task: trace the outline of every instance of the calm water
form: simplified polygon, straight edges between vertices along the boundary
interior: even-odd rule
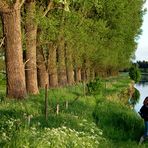
[[[138,112],[143,104],[143,100],[144,100],[147,95],[148,97],[148,81],[143,81],[135,85],[135,89],[136,88],[139,90],[140,94],[140,98],[138,102],[135,106],[134,109],[135,107],[136,112]]]

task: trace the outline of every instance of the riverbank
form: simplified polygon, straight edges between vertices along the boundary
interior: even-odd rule
[[[73,148],[73,147],[77,148],[81,147],[94,148],[102,147],[113,148],[132,148],[138,147],[138,141],[140,137],[143,132],[143,123],[140,117],[131,109],[127,103],[128,96],[130,92],[128,91],[130,87],[129,85],[131,81],[129,79],[126,75],[120,75],[120,76],[107,79],[102,81],[103,85],[105,86],[102,92],[98,92],[95,96],[91,95],[84,94],[84,88],[82,83],[76,86],[68,87],[50,90],[48,92],[48,120],[45,119],[44,90],[41,90],[40,95],[36,96],[30,96],[25,100],[21,101],[9,100],[3,100],[0,104],[0,114],[1,118],[0,123],[0,137],[2,137],[0,140],[0,147],[29,147],[40,148],[49,147],[53,148],[57,147],[66,148],[68,147]],[[140,148],[148,147],[147,143],[144,143]]]

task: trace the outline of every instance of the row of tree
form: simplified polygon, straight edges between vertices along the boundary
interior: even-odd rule
[[[135,63],[137,63],[140,69],[148,69],[148,61],[138,61]]]
[[[143,8],[144,0],[136,0],[132,1],[126,0],[86,0],[17,0],[1,0],[0,3],[1,27],[0,31],[1,39],[4,43],[5,62],[7,78],[7,97],[12,98],[24,98],[27,93],[37,94],[39,93],[38,88],[44,88],[46,83],[50,87],[55,87],[69,84],[70,85],[76,82],[84,81],[92,79],[96,76],[105,76],[118,73],[118,71],[128,66],[137,46],[136,39],[140,34],[141,32],[140,28],[142,23],[142,17],[145,11]]]

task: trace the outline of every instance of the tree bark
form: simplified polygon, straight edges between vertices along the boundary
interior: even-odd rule
[[[91,67],[90,70],[90,76],[91,80],[94,80],[95,78],[95,72],[93,67]]]
[[[72,85],[74,82],[74,75],[73,64],[72,59],[71,50],[70,50],[66,48],[66,65],[67,77],[67,81],[69,85]]]
[[[81,69],[81,77],[82,81],[86,81],[86,69],[87,68],[83,67]]]
[[[66,69],[65,60],[65,52],[64,39],[62,35],[60,35],[58,41],[58,77],[59,85],[62,86],[66,85],[67,83]]]
[[[86,81],[90,81],[91,77],[90,79],[90,62],[87,58],[87,60],[85,60],[85,69]]]
[[[26,12],[26,22],[25,26],[26,34],[26,62],[27,60],[26,67],[26,84],[28,93],[34,94],[38,94],[39,93],[37,81],[37,73],[36,56],[36,45],[37,29],[37,25],[35,21],[35,2],[33,1],[26,1],[26,6],[25,4]]]
[[[90,81],[91,77],[90,76],[90,68],[89,66],[86,70],[86,81]]]
[[[57,56],[56,51],[56,46],[52,45],[54,44],[52,42],[49,46],[49,51],[48,64],[49,78],[49,83],[50,87],[57,87],[58,86],[58,82],[57,67],[57,58],[56,54]]]
[[[45,61],[46,63],[44,56],[43,51],[40,46],[39,48],[38,46],[37,51],[37,58],[38,72],[38,86],[41,88],[45,88],[45,86],[46,84],[49,88],[49,77],[46,65]]]
[[[22,52],[21,30],[20,20],[20,9],[19,7],[17,8],[11,8],[10,12],[2,12],[3,31],[3,33],[5,37],[5,56],[6,64],[7,82],[7,97],[12,98],[18,98],[18,99],[23,98],[27,95],[26,94],[25,75],[24,68]]]
[[[81,68],[80,67],[76,67],[75,70],[75,81],[76,83],[81,82]]]

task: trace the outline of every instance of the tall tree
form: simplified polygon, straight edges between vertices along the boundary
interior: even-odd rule
[[[35,0],[26,0],[25,6],[26,18],[25,28],[26,34],[26,85],[28,93],[34,94],[38,94],[39,93],[38,89],[37,78],[37,73],[36,56],[36,46],[37,28],[37,24],[35,19],[36,15],[36,4]]]
[[[40,88],[45,88],[46,83],[49,87],[49,77],[48,72],[47,65],[44,52],[43,51],[43,47],[38,47],[37,50],[37,59],[38,73],[38,84]]]
[[[66,66],[67,80],[68,84],[70,85],[74,83],[74,70],[73,63],[72,54],[72,50],[70,49],[68,49],[68,47],[65,48],[66,52],[65,54],[66,58]]]
[[[50,40],[49,39],[50,35],[49,35],[48,31],[51,25],[50,22],[51,18],[50,20],[47,16],[49,11],[54,8],[54,5],[52,0],[48,1],[40,1],[38,4],[38,9],[39,13],[38,18],[38,24],[37,41],[37,58],[38,76],[38,84],[40,88],[44,88],[47,83],[48,87],[50,85],[49,80],[50,75],[51,73],[56,75],[56,71],[56,66],[54,69],[55,71],[53,72],[49,71],[49,68],[48,63],[50,63],[50,60],[47,59],[51,56],[52,52],[49,55],[50,50],[54,49],[53,55],[52,59],[53,58],[57,56],[54,56],[54,52],[56,52],[55,48],[52,48],[52,46],[49,50],[49,47],[46,45],[50,44]],[[56,76],[55,77],[52,75],[51,78],[50,79],[52,84],[51,85],[57,86],[57,82],[54,82],[53,82],[54,80],[56,81]],[[51,80],[52,76],[54,77],[55,78],[53,81]]]
[[[20,10],[23,3],[23,0],[20,3],[20,0],[16,0],[15,2],[11,1],[8,2],[4,0],[1,0],[0,3],[0,13],[2,17],[3,29],[3,34],[5,37],[5,59],[6,63],[7,83],[7,97],[12,98],[23,98],[27,95],[26,94],[25,75],[24,68],[22,53],[22,46],[21,31],[21,27],[20,20],[21,22]]]
[[[58,49],[57,47],[58,59],[58,75],[59,85],[63,86],[64,85],[67,83],[66,66],[65,61],[65,46],[64,31],[64,18],[65,18],[64,14],[65,14],[63,10],[62,11],[61,22],[59,31],[59,35],[57,41]]]

